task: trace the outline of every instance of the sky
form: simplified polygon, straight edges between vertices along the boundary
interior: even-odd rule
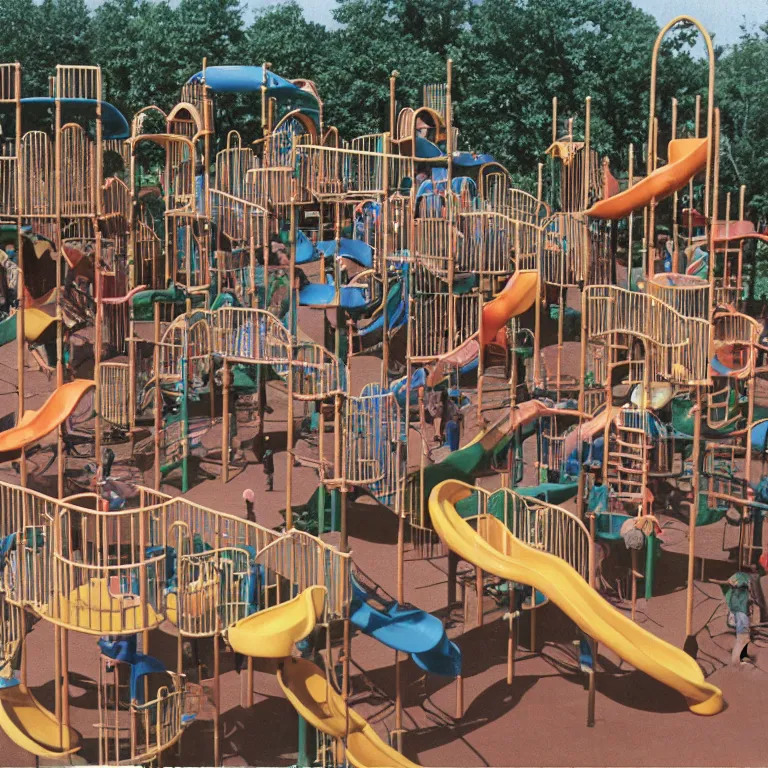
[[[768,0],[634,0],[635,4],[655,16],[659,23],[663,24],[680,14],[686,14],[698,19],[710,32],[716,34],[717,44],[724,45],[736,42],[740,34],[740,25],[745,21],[749,27],[768,20]],[[331,12],[335,5],[335,0],[298,0],[305,10],[305,15],[307,19],[329,25],[334,25]],[[273,0],[252,0],[251,6],[264,6],[272,4]]]

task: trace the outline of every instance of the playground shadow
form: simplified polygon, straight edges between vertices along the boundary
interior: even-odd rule
[[[284,755],[285,744],[297,744],[297,721],[293,706],[283,697],[268,697],[248,708],[238,705],[223,713],[220,718],[221,757],[223,762],[239,757],[247,766],[289,766],[295,764],[296,753]],[[213,765],[213,726],[211,720],[197,720],[185,730],[181,745],[180,755],[176,762],[181,765]]]
[[[681,713],[688,711],[684,697],[676,691],[642,671],[616,664],[601,654],[598,646],[598,660],[596,678],[596,689],[598,693],[623,706],[639,711],[663,714]],[[578,651],[548,644],[542,650],[541,657],[555,669],[561,673],[562,678],[571,684],[586,688],[588,679],[586,675],[578,671]]]
[[[398,519],[391,511],[371,498],[368,498],[364,501],[347,502],[347,528],[349,537],[375,544],[396,545],[398,534]]]
[[[92,710],[98,710],[98,686],[96,681],[79,673],[70,671],[68,676],[69,686],[69,702],[71,707]],[[44,685],[34,688],[34,695],[41,705],[50,711],[55,711],[55,680],[49,680]],[[75,694],[73,689],[82,689],[83,693]]]
[[[538,676],[519,675],[510,687],[504,679],[495,682],[476,696],[467,708],[461,720],[451,723],[439,723],[434,726],[405,733],[403,741],[403,753],[408,759],[418,762],[420,754],[464,739],[476,730],[502,718],[516,707],[537,682]],[[489,764],[475,748],[471,747],[483,763]]]

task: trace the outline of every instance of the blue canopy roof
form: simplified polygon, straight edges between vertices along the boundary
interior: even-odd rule
[[[215,93],[237,93],[256,92],[261,89],[263,82],[263,68],[258,66],[235,65],[237,66],[219,66],[207,67],[205,71],[205,83]],[[293,83],[268,70],[266,84],[267,88],[287,87],[299,90]],[[188,83],[202,83],[204,78],[201,70],[189,79]]]
[[[107,102],[101,101],[102,121],[102,133],[103,139],[126,139],[130,137],[130,127],[125,117],[115,106]],[[74,98],[63,98],[59,100],[62,106],[62,122],[70,122],[73,118],[83,116],[95,119],[97,101],[92,99]],[[30,97],[21,99],[22,109],[22,116],[26,110],[55,110],[56,100],[51,97]]]
[[[454,165],[464,167],[475,167],[494,162],[493,156],[489,154],[475,154],[468,152],[459,152],[454,154],[453,159]]]

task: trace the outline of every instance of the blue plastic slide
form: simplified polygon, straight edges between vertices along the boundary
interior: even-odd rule
[[[334,285],[330,284],[310,283],[299,291],[299,302],[301,306],[318,307],[330,307],[336,305],[336,289]],[[366,288],[362,286],[341,286],[339,290],[339,301],[338,306],[350,310],[364,310],[370,307],[370,303],[366,295]]]
[[[436,617],[422,610],[404,608],[394,601],[382,605],[383,611],[373,607],[370,602],[375,596],[369,592],[352,576],[353,601],[351,607],[351,623],[362,632],[373,637],[389,648],[411,654],[414,661],[421,669],[434,674],[451,677],[461,675],[461,650],[447,638],[442,622]]]
[[[372,247],[363,241],[346,238],[340,238],[337,249],[337,240],[321,241],[317,243],[317,249],[323,256],[328,257],[339,255],[343,258],[349,259],[362,267],[369,269],[373,267],[373,251]]]

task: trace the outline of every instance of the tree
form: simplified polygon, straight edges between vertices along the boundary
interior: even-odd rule
[[[322,75],[325,63],[332,54],[332,35],[323,25],[307,21],[304,17],[302,7],[294,0],[258,10],[251,26],[247,28],[241,48],[241,59],[249,63],[260,64],[268,60],[272,65],[272,70],[288,78],[301,78],[313,80]]]
[[[592,142],[597,150],[610,156],[615,166],[625,167],[628,143],[634,143],[638,154],[646,139],[650,64],[650,53],[659,28],[654,19],[625,0],[513,0],[503,3],[484,0],[473,7],[469,25],[462,31],[452,49],[457,68],[457,118],[471,147],[490,151],[517,171],[530,172],[551,138],[551,97],[558,96],[560,121],[574,115],[576,135],[582,134],[585,97],[592,96]],[[691,106],[702,78],[702,64],[687,53],[691,35],[684,31],[665,42],[659,74],[658,103],[662,126],[668,120],[672,93],[681,98],[681,114]],[[559,134],[565,130],[561,121]]]
[[[23,66],[23,87],[25,94],[47,94],[47,78],[50,73],[45,71],[41,61],[43,39],[41,34],[34,33],[35,28],[39,29],[40,9],[32,0],[4,0],[0,5],[0,28],[4,29],[3,62],[20,62]]]
[[[405,20],[397,15],[399,3],[388,0],[340,0],[333,17],[343,26],[335,32],[328,68],[318,81],[327,97],[329,122],[335,123],[344,134],[379,132],[388,128],[389,76],[394,69],[400,72],[397,83],[397,97],[401,106],[420,106],[420,90],[423,84],[445,81],[445,61],[442,55],[423,47],[417,36],[417,31],[406,27]]]
[[[39,64],[53,76],[57,64],[87,65],[92,64],[90,40],[90,14],[84,0],[44,0],[39,10],[41,29],[45,31],[42,37]]]
[[[722,117],[721,166],[721,188],[737,195],[740,184],[746,184],[750,195],[752,212],[764,221],[768,218],[768,155],[765,150],[768,145],[768,100],[765,87],[765,73],[768,68],[768,26],[764,26],[760,33],[743,33],[739,42],[721,60],[717,88]]]

